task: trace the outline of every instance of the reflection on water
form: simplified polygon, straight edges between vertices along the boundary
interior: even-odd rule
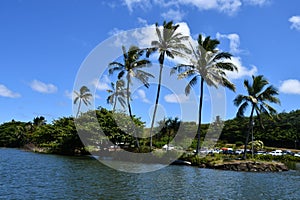
[[[300,186],[300,171],[296,170],[292,170],[287,172],[273,173],[256,173],[224,171],[205,169],[183,166],[169,166],[153,172],[145,173],[126,173],[114,170],[89,157],[73,157],[39,154],[13,149],[0,149],[0,199],[106,199],[219,199],[299,199],[300,195],[299,184]],[[125,167],[133,167],[127,163],[116,163],[121,164]],[[149,167],[141,165],[137,167]]]

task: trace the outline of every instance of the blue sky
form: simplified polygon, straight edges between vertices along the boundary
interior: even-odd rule
[[[115,39],[124,31],[145,27],[150,27],[157,22],[161,25],[164,20],[173,20],[194,38],[200,33],[221,40],[219,48],[224,51],[229,51],[234,55],[233,62],[238,65],[240,72],[230,77],[237,87],[237,93],[225,90],[226,99],[224,119],[234,118],[237,109],[232,102],[233,98],[239,93],[245,93],[243,86],[243,79],[249,79],[252,74],[263,74],[275,86],[280,90],[281,106],[276,106],[279,112],[299,109],[300,91],[300,70],[299,66],[300,38],[300,2],[296,0],[285,1],[267,0],[230,0],[226,1],[208,0],[177,0],[173,1],[161,0],[122,0],[102,1],[64,0],[60,1],[46,0],[1,0],[0,5],[0,66],[1,70],[0,79],[0,123],[12,120],[31,121],[34,117],[44,115],[49,122],[59,117],[72,115],[72,97],[73,85],[77,90],[76,78],[84,61],[100,43],[108,39]],[[175,87],[177,91],[177,101],[168,85],[162,92],[160,102],[160,116],[166,115],[174,117],[182,115],[182,109],[187,109],[186,114],[182,119],[196,120],[196,106],[190,107],[185,107],[192,97],[185,97],[179,87]],[[149,114],[153,108],[154,97],[156,89],[155,80],[148,90],[142,87],[136,87],[133,96],[133,111],[145,121],[149,121]],[[106,89],[113,78],[104,73],[98,78],[98,85],[94,84],[97,80],[89,80],[95,99],[93,106],[102,106],[110,108],[105,101],[107,96]],[[209,122],[211,118],[211,98],[206,88],[204,107],[204,122]],[[172,82],[166,81],[176,86],[176,81]],[[197,99],[198,91],[193,95]],[[173,62],[167,61],[168,66]]]

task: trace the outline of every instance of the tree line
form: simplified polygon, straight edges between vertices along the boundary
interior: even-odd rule
[[[0,124],[0,147],[19,147],[33,146],[44,149],[49,153],[65,154],[69,155],[80,154],[88,154],[88,151],[95,151],[99,148],[102,149],[109,148],[107,141],[110,140],[113,144],[117,144],[132,151],[138,151],[135,147],[135,138],[130,134],[130,130],[122,131],[119,127],[126,127],[127,121],[130,117],[127,114],[121,113],[116,114],[109,110],[100,107],[95,111],[96,115],[91,115],[91,111],[82,115],[80,120],[84,121],[85,127],[80,139],[73,117],[63,117],[48,123],[44,117],[36,117],[31,122],[11,121]],[[272,119],[262,114],[261,119],[254,117],[254,132],[255,140],[259,140],[263,141],[264,145],[279,148],[300,148],[300,127],[299,123],[300,117],[300,110],[288,112],[278,113],[278,118]],[[183,130],[185,138],[178,138],[183,141],[188,140],[191,136],[194,140],[185,142],[191,143],[190,150],[195,149],[197,145],[197,137],[194,133],[198,130],[196,122],[185,122],[181,121],[177,118],[167,118],[158,122],[158,126],[155,128],[158,133],[153,138],[153,146],[160,148],[169,143],[175,136],[179,128]],[[235,144],[238,146],[244,144],[245,136],[248,127],[249,117],[243,118],[236,118],[224,121],[224,126],[218,142],[215,147],[221,148],[228,143]],[[149,128],[145,128],[145,123],[134,116],[135,123],[139,125],[140,134],[149,135]],[[149,138],[139,138],[140,144],[143,151],[149,151]],[[201,128],[204,133],[200,137],[202,142],[210,124],[202,124]],[[101,138],[98,133],[99,126],[106,136]],[[98,121],[90,120],[91,116],[96,117]],[[260,127],[259,120],[263,121],[264,126]],[[220,119],[216,119],[214,123],[219,123]],[[89,141],[84,141],[85,145],[82,143],[82,139]],[[201,145],[210,145],[201,143]],[[118,124],[115,123],[117,118]]]

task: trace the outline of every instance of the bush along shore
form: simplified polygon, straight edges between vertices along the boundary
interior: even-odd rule
[[[300,162],[300,158],[294,158],[291,156],[282,156],[278,157],[274,156],[267,156],[258,158],[258,157],[253,159],[243,160],[239,157],[233,156],[219,155],[196,156],[194,155],[184,155],[179,159],[181,160],[189,162],[192,166],[196,166],[202,168],[216,169],[223,170],[239,171],[254,172],[275,172],[288,171],[289,169],[285,163],[290,162]]]

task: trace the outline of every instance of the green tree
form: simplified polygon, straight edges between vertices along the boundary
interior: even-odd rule
[[[185,89],[185,94],[189,95],[192,87],[196,85],[200,78],[200,95],[198,117],[197,141],[196,154],[198,154],[200,146],[200,142],[202,114],[204,82],[209,86],[219,87],[219,85],[229,88],[231,90],[235,91],[235,85],[229,81],[226,76],[226,71],[232,71],[237,70],[236,66],[230,62],[227,62],[226,59],[230,59],[232,55],[226,52],[219,52],[217,47],[220,42],[215,39],[211,39],[209,36],[203,39],[201,34],[199,34],[198,39],[198,44],[195,50],[191,44],[193,55],[190,60],[190,64],[181,64],[175,67],[172,73],[178,70],[178,79],[188,78],[189,82]]]
[[[46,120],[45,117],[41,116],[39,117],[35,117],[33,120],[33,126],[37,127],[38,126],[45,125],[46,124]]]
[[[246,89],[248,94],[246,95],[239,94],[234,100],[234,105],[238,107],[237,117],[243,117],[246,110],[249,105],[251,106],[251,109],[247,134],[246,137],[244,150],[243,159],[246,159],[246,151],[250,133],[253,127],[253,122],[254,110],[259,118],[262,112],[268,115],[271,119],[273,115],[277,113],[275,109],[267,103],[280,104],[280,100],[274,96],[278,95],[278,91],[274,86],[270,85],[263,75],[257,76],[252,76],[252,85],[248,80],[244,80],[244,85]]]
[[[158,50],[159,56],[158,60],[160,67],[159,72],[159,76],[155,103],[154,110],[151,123],[150,134],[150,148],[152,148],[152,136],[155,119],[158,105],[159,101],[160,91],[161,87],[162,75],[164,64],[165,56],[166,56],[173,59],[176,57],[185,57],[186,52],[187,54],[191,53],[190,49],[188,49],[184,42],[188,40],[189,36],[185,36],[181,33],[177,31],[179,24],[175,25],[174,25],[172,21],[168,22],[164,21],[162,29],[159,27],[157,23],[156,24],[156,32],[158,39],[151,42],[152,47],[148,49],[147,53],[147,57],[149,57],[153,52],[157,52]]]
[[[114,72],[118,71],[118,79],[122,79],[125,74],[127,83],[126,90],[126,94],[128,110],[129,114],[131,118],[133,117],[130,102],[130,86],[132,83],[132,79],[133,77],[142,82],[146,88],[150,87],[148,81],[150,77],[153,77],[153,75],[149,73],[142,70],[141,69],[141,68],[148,67],[150,63],[151,62],[145,59],[141,59],[141,57],[144,53],[144,50],[142,50],[135,46],[131,46],[127,52],[125,46],[122,46],[123,56],[123,63],[117,62],[116,61],[109,63],[109,74],[113,74]]]
[[[91,97],[92,99],[92,93],[91,95],[89,88],[87,86],[83,86],[81,87],[79,92],[75,91],[74,92],[76,96],[74,100],[74,104],[78,104],[77,103],[79,100],[78,110],[76,116],[77,117],[78,117],[80,110],[82,101],[86,106],[91,104],[90,101]]]
[[[116,81],[116,83],[111,82],[111,89],[109,89],[106,91],[110,94],[107,98],[107,103],[113,105],[113,113],[115,110],[117,101],[119,101],[119,102],[123,108],[126,106],[126,102],[125,97],[126,99],[126,89],[124,88],[124,84],[125,86],[124,80],[120,79]]]
[[[130,92],[130,86],[132,83],[132,79],[133,77],[142,82],[147,89],[149,87],[149,83],[148,81],[150,77],[154,77],[153,75],[149,73],[142,70],[141,69],[141,68],[148,67],[150,63],[150,61],[146,59],[141,59],[142,55],[143,55],[145,50],[142,50],[135,46],[131,46],[127,52],[126,49],[123,45],[122,47],[123,53],[123,63],[117,62],[116,61],[109,63],[109,74],[113,74],[114,72],[118,71],[118,79],[121,79],[125,74],[127,83],[126,90],[126,96],[129,115],[131,119],[132,120],[133,120],[133,116],[130,101],[131,97]],[[139,147],[138,139],[135,135],[136,139],[136,145]]]

